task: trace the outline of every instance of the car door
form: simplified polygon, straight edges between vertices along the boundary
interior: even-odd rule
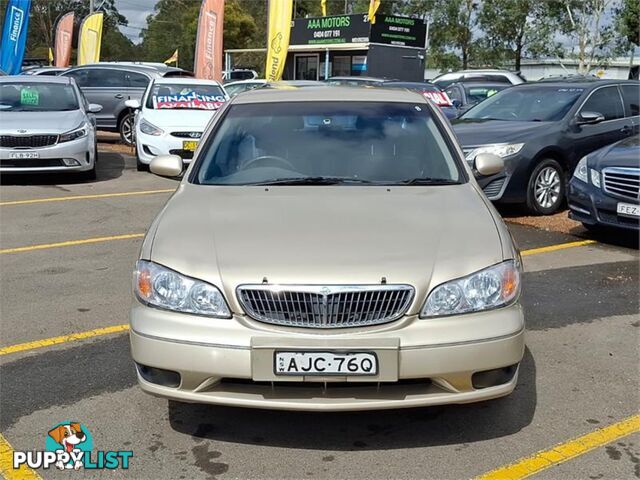
[[[149,84],[151,80],[151,78],[145,74],[139,72],[127,71],[125,77],[127,87],[126,91],[128,99],[137,100],[141,102],[145,91]]]
[[[593,90],[579,109],[575,120],[579,123],[580,113],[585,112],[596,112],[604,115],[604,120],[595,124],[577,124],[577,133],[573,139],[577,159],[589,153],[619,140],[630,134],[630,119],[624,117],[624,110],[620,93],[616,85],[606,85]]]
[[[625,111],[625,118],[629,119],[630,125],[632,130],[631,134],[635,135],[640,133],[640,83],[634,83],[627,83],[619,85],[623,100]]]

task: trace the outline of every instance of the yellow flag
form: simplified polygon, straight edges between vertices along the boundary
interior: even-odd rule
[[[78,52],[78,65],[82,65],[92,63],[96,63],[100,61],[100,56],[103,22],[103,12],[98,12],[85,17],[80,28]]]
[[[54,59],[53,51],[51,47],[50,49],[49,47],[48,52],[49,65],[53,65]]]
[[[176,49],[172,56],[165,60],[163,63],[167,64],[172,63],[177,63],[178,61],[178,49]]]
[[[321,7],[322,15],[325,16],[327,15],[327,7],[326,9],[327,4],[327,0],[321,0]]]
[[[290,29],[292,14],[293,0],[270,0],[268,8],[268,39],[265,76],[268,81],[276,81],[281,80],[287,56],[290,36]]]
[[[375,24],[375,15],[380,5],[381,1],[382,0],[370,0],[369,10],[368,13],[368,17],[371,24]]]

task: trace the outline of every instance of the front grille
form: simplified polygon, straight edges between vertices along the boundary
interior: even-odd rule
[[[608,168],[604,168],[602,172],[603,176],[603,186],[605,191],[613,195],[627,198],[635,200],[640,199],[640,168],[633,168],[612,167]]]
[[[405,314],[411,303],[414,293],[413,287],[406,285],[325,286],[285,286],[260,284],[239,286],[237,290],[238,298],[245,312],[254,319],[262,322],[293,327],[312,328],[338,328],[376,325],[391,322]]]
[[[202,132],[171,132],[171,135],[175,137],[182,138],[193,139],[195,140],[201,138],[202,134]]]
[[[501,193],[503,185],[504,185],[506,178],[502,178],[500,179],[494,180],[484,187],[483,190],[486,196],[490,199],[497,197]]]
[[[58,139],[58,135],[25,135],[21,136],[7,135],[2,135],[0,138],[0,147],[12,148],[21,147],[31,147],[29,148],[44,147],[54,145]]]
[[[193,159],[194,153],[193,151],[180,149],[173,149],[168,152],[172,155],[176,155],[180,156],[183,160],[188,160]]]
[[[58,167],[65,166],[65,165],[62,159],[0,159],[0,167],[9,168],[35,168]]]

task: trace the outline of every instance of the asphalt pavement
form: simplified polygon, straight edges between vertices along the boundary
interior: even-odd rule
[[[12,450],[43,450],[48,430],[62,420],[77,420],[90,429],[97,449],[134,451],[129,470],[116,472],[115,478],[155,479],[230,478],[338,478],[361,479],[396,478],[472,478],[563,444],[577,448],[571,440],[638,415],[640,385],[638,271],[637,237],[594,238],[585,233],[577,236],[512,225],[512,234],[524,253],[523,301],[527,324],[527,347],[517,388],[509,397],[484,403],[377,412],[343,413],[283,412],[183,404],[149,396],[137,389],[126,330],[77,338],[73,334],[126,324],[131,300],[131,272],[146,229],[178,183],[136,170],[132,156],[101,150],[97,182],[78,182],[71,176],[2,177],[0,196],[0,433]],[[536,475],[540,478],[640,478],[640,434],[603,438],[595,448],[570,460],[554,462]],[[81,472],[83,478],[114,478],[113,470]],[[37,472],[42,478],[60,478],[79,474],[51,470]],[[568,249],[556,246],[577,242]],[[18,478],[13,471],[6,478]]]

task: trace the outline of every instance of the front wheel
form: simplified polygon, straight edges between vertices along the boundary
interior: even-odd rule
[[[544,159],[536,166],[531,174],[528,185],[527,194],[527,206],[532,213],[539,215],[550,215],[556,213],[562,205],[566,194],[566,189],[564,171],[561,165],[555,159]]]
[[[134,114],[129,111],[121,120],[119,126],[119,131],[121,139],[124,143],[128,145],[132,145],[134,140]]]

